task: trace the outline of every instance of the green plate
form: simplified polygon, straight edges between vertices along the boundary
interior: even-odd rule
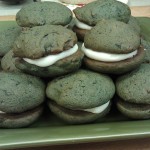
[[[39,146],[43,146],[63,144],[69,144],[90,142],[107,141],[126,139],[141,138],[150,137],[150,120],[142,120],[136,121],[130,120],[123,116],[113,108],[109,114],[105,118],[98,120],[92,124],[80,125],[68,125],[54,116],[52,115],[50,111],[46,109],[42,117],[35,123],[31,126],[27,128],[15,129],[0,129],[0,149],[5,148],[5,149],[10,148],[19,148]],[[150,41],[150,18],[137,18],[141,26],[142,31],[142,35],[146,40]],[[4,22],[0,22],[0,30],[2,30],[9,26],[16,25],[16,22],[6,21]]]

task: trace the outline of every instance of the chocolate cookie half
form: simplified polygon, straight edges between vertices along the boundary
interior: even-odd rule
[[[128,23],[131,13],[130,9],[126,4],[119,2],[115,0],[99,0],[90,3],[86,5],[81,8],[77,8],[73,11],[75,15],[75,26],[74,30],[77,34],[80,40],[83,40],[84,36],[87,31],[91,30],[93,26],[94,26],[100,21],[104,19],[108,19],[121,21],[127,23]]]
[[[14,73],[0,72],[0,79],[1,77],[0,84],[0,98],[1,96],[0,103],[0,127],[7,128],[13,128],[24,127],[29,125],[38,119],[41,114],[43,109],[42,105],[45,99],[45,86],[44,84],[39,78],[28,75],[21,73]]]
[[[111,78],[106,75],[100,74],[85,70],[80,70],[76,72],[56,79],[55,79],[48,83],[48,85],[46,91],[47,96],[50,100],[49,99],[48,104],[52,112],[62,119],[69,123],[74,124],[84,123],[91,122],[97,119],[97,118],[105,116],[109,111],[111,102],[110,101],[113,96],[115,92],[115,87],[113,82]]]
[[[76,70],[80,67],[83,56],[83,53],[80,51],[78,51],[77,38],[74,32],[66,28],[61,26],[51,25],[44,25],[46,26],[42,26],[30,28],[22,32],[21,34],[16,41],[13,48],[14,56],[18,58],[15,63],[16,67],[21,70],[28,73],[32,74],[36,76],[45,77],[52,77],[62,75]]]
[[[65,26],[69,24],[72,19],[72,13],[70,9],[63,5],[59,3],[53,2],[35,2],[37,3],[32,3],[24,6],[17,14],[16,16],[16,20],[19,26],[26,27],[40,26],[45,25],[60,25]]]
[[[132,70],[139,66],[142,62],[144,58],[144,50],[142,46],[140,46],[140,37],[138,33],[129,25],[119,21],[106,20],[102,20],[104,21],[101,21],[87,33],[84,40],[84,44],[82,46],[82,50],[85,54],[87,56],[83,59],[87,67],[98,72],[113,74],[122,74]]]
[[[117,101],[117,106],[120,111],[122,113],[130,118],[137,119],[149,119],[150,117],[150,79],[149,81],[150,75],[150,65],[148,64],[142,64],[139,68],[129,73],[118,78],[116,82],[116,86],[117,94],[119,97]]]

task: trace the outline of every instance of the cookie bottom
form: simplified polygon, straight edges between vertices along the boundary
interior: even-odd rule
[[[137,55],[136,55],[133,57],[122,61],[116,62],[102,62],[98,61],[85,57],[84,60],[85,65],[90,69],[95,71],[98,72],[112,74],[122,74],[133,70],[139,66],[142,62],[144,58],[145,54],[144,49],[143,47],[139,47]]]
[[[58,117],[66,122],[70,124],[78,124],[89,123],[94,121],[99,118],[104,117],[110,110],[111,103],[110,105],[109,103],[109,105],[102,113],[96,114],[93,113],[80,110],[72,110],[61,106],[52,101],[49,100],[48,105],[51,111]]]
[[[121,113],[130,118],[135,119],[149,119],[150,117],[150,104],[140,104],[127,102],[119,98],[116,103],[118,109]]]
[[[43,111],[43,105],[41,105],[31,110],[26,111],[26,112],[16,114],[18,113],[11,114],[13,113],[0,113],[0,128],[17,128],[26,127],[30,125],[36,121],[41,115]]]
[[[83,41],[84,41],[84,37],[87,31],[88,33],[88,30],[86,30],[77,28],[79,27],[74,26],[73,29],[74,32],[76,33],[78,40]]]
[[[41,67],[34,65],[28,63],[22,59],[18,58],[15,62],[16,69],[17,68],[21,70],[21,71],[35,76],[42,77],[56,77],[58,76],[67,74],[75,71],[78,70],[81,65],[82,61],[84,55],[82,51],[78,50],[77,52],[70,56],[65,58],[58,61],[54,64],[50,66],[46,67]]]

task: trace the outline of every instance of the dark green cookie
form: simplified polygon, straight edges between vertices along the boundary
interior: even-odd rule
[[[116,82],[116,86],[117,94],[119,97],[117,101],[117,106],[120,111],[125,115],[131,118],[138,119],[146,119],[150,118],[150,77],[150,65],[148,64],[142,64],[139,68],[129,73],[118,78]]]
[[[6,53],[4,57],[2,58],[1,62],[1,66],[4,71],[15,72],[20,72],[20,70],[15,67],[15,60],[18,58],[14,57],[13,51],[11,49],[10,51]]]
[[[45,96],[45,86],[43,82],[39,78],[29,75],[24,74],[22,73],[0,72],[0,98],[0,111],[3,111],[7,113],[20,113],[25,111],[30,110],[38,106],[42,103],[44,102]]]
[[[130,25],[136,32],[140,34],[141,31],[140,26],[136,18],[132,16],[131,16],[129,20],[128,25]]]
[[[92,26],[96,25],[97,22],[104,19],[108,19],[122,21],[126,23],[128,22],[131,14],[130,8],[125,4],[122,3],[115,0],[99,0],[88,4],[81,8],[76,8],[74,11],[76,18],[82,22],[86,23],[87,24]]]
[[[25,6],[18,12],[16,16],[16,20],[19,26],[26,27],[40,26],[48,24],[51,25],[61,25],[65,26],[65,25],[69,24],[72,18],[72,13],[69,8],[59,3],[51,2],[35,2],[37,3],[32,3]]]
[[[85,36],[84,41],[85,47],[93,50],[96,51],[121,54],[128,53],[129,53],[137,49],[139,49],[138,48],[140,44],[140,37],[138,33],[137,35],[137,32],[133,30],[133,28],[127,24],[124,23],[119,21],[109,20],[104,20],[99,22],[98,23],[98,24],[89,31]]]
[[[15,113],[12,114],[10,113],[0,113],[0,128],[15,128],[26,127],[30,125],[36,121],[41,115],[43,111],[43,107],[42,105],[40,106],[35,108],[31,110],[30,110],[20,113],[16,114],[18,113],[13,114]]]
[[[69,74],[67,73],[73,72],[79,69],[81,65],[82,61],[82,60],[84,56],[83,52],[78,50],[77,52],[70,56],[65,58],[58,61],[54,64],[50,66],[46,67],[39,67],[35,65],[30,64],[26,62],[22,59],[16,59],[15,64],[16,68],[17,68],[23,72],[37,76],[42,77],[56,77],[62,75]]]
[[[48,102],[49,106],[53,113],[57,115],[57,116],[70,123],[84,123],[93,121],[99,117],[106,115],[110,108],[110,102],[102,112],[97,113],[89,112],[82,109],[89,109],[101,106],[105,104],[109,101],[110,101],[113,96],[115,92],[115,87],[113,82],[111,78],[105,75],[96,73],[90,71],[84,70],[80,70],[78,71],[69,75],[57,78],[48,83],[48,85],[46,91],[47,96],[51,101]]]
[[[130,58],[123,60],[115,62],[109,62],[99,61],[86,57],[85,56],[84,61],[87,67],[95,71],[104,73],[115,74],[122,74],[131,71],[139,66],[142,62],[144,58],[144,51],[143,47],[140,46],[140,37],[138,32],[136,31],[129,25],[119,21],[109,20],[104,20],[99,22],[97,22],[99,23],[88,32],[87,33],[84,38],[84,43],[85,47],[90,49],[94,51],[107,53],[114,54],[124,54],[132,52],[136,50],[138,50],[136,55]]]
[[[62,52],[71,48],[77,43],[77,39],[76,34],[72,31],[66,28],[61,26],[51,25],[44,25],[46,26],[41,26],[25,29],[27,30],[22,31],[20,35],[15,42],[14,45],[13,51],[15,56],[23,58],[28,58],[35,59],[40,58],[46,56],[50,54],[56,54]]]
[[[2,31],[0,31],[0,56],[4,56],[6,53],[12,49],[14,42],[19,35],[21,31],[21,28],[19,26],[15,26],[15,25],[11,27],[9,27],[6,29]]]

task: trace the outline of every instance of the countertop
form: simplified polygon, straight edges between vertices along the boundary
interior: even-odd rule
[[[135,7],[131,7],[131,11],[133,16],[137,16],[142,17],[140,16],[150,17],[150,6],[137,6]],[[15,16],[11,15],[13,16],[0,16],[0,21],[13,20],[15,20]]]

